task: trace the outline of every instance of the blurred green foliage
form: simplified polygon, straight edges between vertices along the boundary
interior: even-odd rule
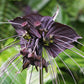
[[[2,22],[7,21],[14,18],[18,16],[23,16],[24,14],[22,10],[28,5],[34,10],[37,11],[44,16],[53,16],[56,11],[58,5],[60,10],[59,15],[57,17],[56,21],[61,23],[66,24],[72,27],[77,33],[83,37],[84,37],[84,5],[84,0],[0,0],[0,22]],[[63,53],[60,53],[59,55],[67,65],[69,67],[73,74],[77,82],[77,84],[84,84],[84,76],[83,74],[77,65],[67,56]],[[16,35],[14,28],[9,24],[0,24],[0,39],[6,38],[13,35]],[[74,84],[74,82],[67,68],[66,67],[58,57],[55,58],[55,59],[59,67],[62,72],[63,75],[66,82],[66,84]],[[17,47],[13,47],[8,49],[7,50],[0,53],[0,65],[4,63],[9,57],[15,55],[18,51]],[[67,52],[80,66],[84,71],[84,59],[78,55],[73,52],[69,50],[66,50],[66,54]],[[20,75],[19,73],[18,79],[13,83],[16,84],[25,84],[27,75],[26,72],[26,70],[24,70]],[[4,84],[10,84],[13,78],[10,78],[14,76],[15,78],[15,71],[12,71],[12,72],[3,83]],[[52,82],[51,78],[49,76],[49,72],[48,74],[44,72],[45,73],[44,78],[44,80],[45,84],[51,84]],[[10,40],[0,42],[0,48],[2,48],[9,43],[10,43],[15,40],[13,39],[8,39]],[[34,69],[33,77],[37,78],[30,81],[33,81],[32,84],[37,84],[38,76],[37,72]],[[64,84],[61,76],[59,70],[55,67],[59,77],[60,83],[60,84]],[[75,45],[81,50],[84,51],[84,47],[79,45]],[[84,54],[74,48],[72,49],[76,51],[76,52],[81,53],[83,56]],[[20,64],[16,66],[19,68],[22,64],[20,62]],[[5,74],[4,74],[0,81],[7,75]],[[80,40],[84,45],[84,39]],[[23,79],[24,76],[24,81]]]

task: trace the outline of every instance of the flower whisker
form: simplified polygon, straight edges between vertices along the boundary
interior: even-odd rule
[[[16,58],[20,56],[20,53],[19,53],[14,56],[3,65],[1,66],[0,71],[0,73],[1,71],[0,76],[2,76],[4,72],[8,67]]]
[[[54,60],[56,59],[53,59],[60,73],[63,80],[64,84],[66,84],[65,80],[59,67],[56,61]]]
[[[29,80],[29,83],[28,84],[32,83],[31,82],[31,80],[33,69],[33,65],[31,71],[31,72]]]
[[[14,68],[15,69],[16,68],[12,66],[12,63],[11,66],[6,70],[3,72],[6,73],[8,71],[10,74]],[[21,61],[21,56],[15,63],[16,67]],[[3,84],[4,80],[6,79],[8,75],[7,74],[1,82],[1,84]],[[12,69],[12,67],[13,67],[13,68]]]
[[[67,68],[71,75],[73,79],[75,84],[77,84],[76,80],[71,71],[67,65],[62,59],[60,56],[58,56],[59,58],[64,64]]]
[[[21,27],[21,24],[13,22],[8,22],[10,21],[6,22],[0,22],[0,24],[9,24],[20,25]]]
[[[21,44],[18,42],[11,45],[7,46],[6,47],[1,49],[0,52],[0,53],[3,52],[3,51],[8,49],[8,48]]]
[[[48,54],[48,56],[51,66],[52,70],[55,81],[56,84],[57,84],[56,73],[55,74],[53,65],[52,60]]]
[[[75,77],[73,75],[70,69],[69,68],[66,63],[64,62],[60,56],[58,56],[62,62],[64,63],[65,66],[66,66],[69,72],[69,71],[74,81],[75,84],[77,84]],[[64,53],[71,58],[72,57],[65,53],[60,47],[60,46],[57,45],[54,45],[57,46],[60,50],[62,50]],[[55,53],[56,54],[56,53]],[[75,61],[76,62],[76,61]],[[77,63],[76,63],[77,64]]]
[[[10,38],[17,37],[17,36],[20,37],[17,35],[13,35],[15,36],[11,36],[4,39],[0,39],[0,41],[2,41],[6,40]]]
[[[73,62],[77,64],[78,68],[79,67],[83,74],[84,74],[83,70],[77,62],[68,54],[64,51],[63,50],[64,49],[61,49],[58,45],[54,45],[56,46],[61,50],[64,52],[62,53],[65,53],[68,57],[72,59]]]
[[[74,42],[75,42],[83,46],[84,46],[83,44],[76,40],[78,39],[76,37],[75,40],[69,37],[60,35],[54,35],[56,36],[63,37],[73,41]],[[78,37],[81,39],[83,37]]]
[[[81,54],[77,52],[74,51],[75,51],[67,47],[68,46],[60,45],[60,46],[64,46],[66,48],[74,52],[80,56],[84,58],[84,56]],[[60,39],[55,39],[60,41],[63,42],[64,44],[68,44],[69,46],[73,46],[68,43],[68,42],[65,42],[66,41],[60,40]],[[59,45],[58,43],[57,43]],[[74,46],[73,47],[74,47]],[[75,48],[76,49],[76,48]]]

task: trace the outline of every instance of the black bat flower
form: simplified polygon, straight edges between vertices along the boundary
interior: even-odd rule
[[[80,37],[80,36],[76,34],[76,33],[72,28],[68,26],[54,21],[55,16],[56,18],[56,14],[52,17],[48,16],[44,16],[40,15],[37,13],[31,13],[23,17],[18,17],[13,20],[9,21],[11,22],[18,23],[21,25],[13,24],[12,24],[15,29],[17,33],[20,37],[20,41],[21,49],[20,53],[23,55],[23,69],[28,68],[30,64],[31,65],[35,66],[38,71],[38,67],[42,68],[41,67],[41,60],[42,62],[42,67],[46,69],[46,73],[47,71],[48,62],[46,62],[46,61],[42,56],[42,52],[43,46],[53,58],[54,57],[55,57],[64,50],[70,48],[74,47],[73,46],[73,43],[82,37]],[[68,44],[69,42],[69,46]]]

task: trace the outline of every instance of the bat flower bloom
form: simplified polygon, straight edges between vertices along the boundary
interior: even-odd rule
[[[15,29],[18,35],[19,37],[20,35],[20,40],[21,50],[20,52],[23,56],[23,69],[27,68],[31,65],[35,66],[38,71],[38,67],[40,68],[42,68],[40,67],[45,68],[46,72],[48,71],[47,68],[47,67],[49,63],[45,60],[46,59],[42,57],[42,49],[45,48],[48,52],[50,55],[51,56],[54,58],[60,53],[66,49],[69,49],[73,47],[73,43],[77,41],[77,40],[81,38],[72,28],[66,25],[56,22],[55,23],[54,17],[55,19],[57,14],[56,13],[53,17],[47,16],[43,16],[37,13],[32,13],[22,17],[18,17],[12,20],[9,21],[12,22],[20,24],[21,25],[13,24],[12,25]]]

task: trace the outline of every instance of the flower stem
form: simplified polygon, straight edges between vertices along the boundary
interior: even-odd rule
[[[39,69],[39,84],[43,84],[43,68],[42,57],[41,60],[41,67]],[[43,57],[43,52],[42,55]]]
[[[43,68],[39,68],[39,84],[43,84]]]

